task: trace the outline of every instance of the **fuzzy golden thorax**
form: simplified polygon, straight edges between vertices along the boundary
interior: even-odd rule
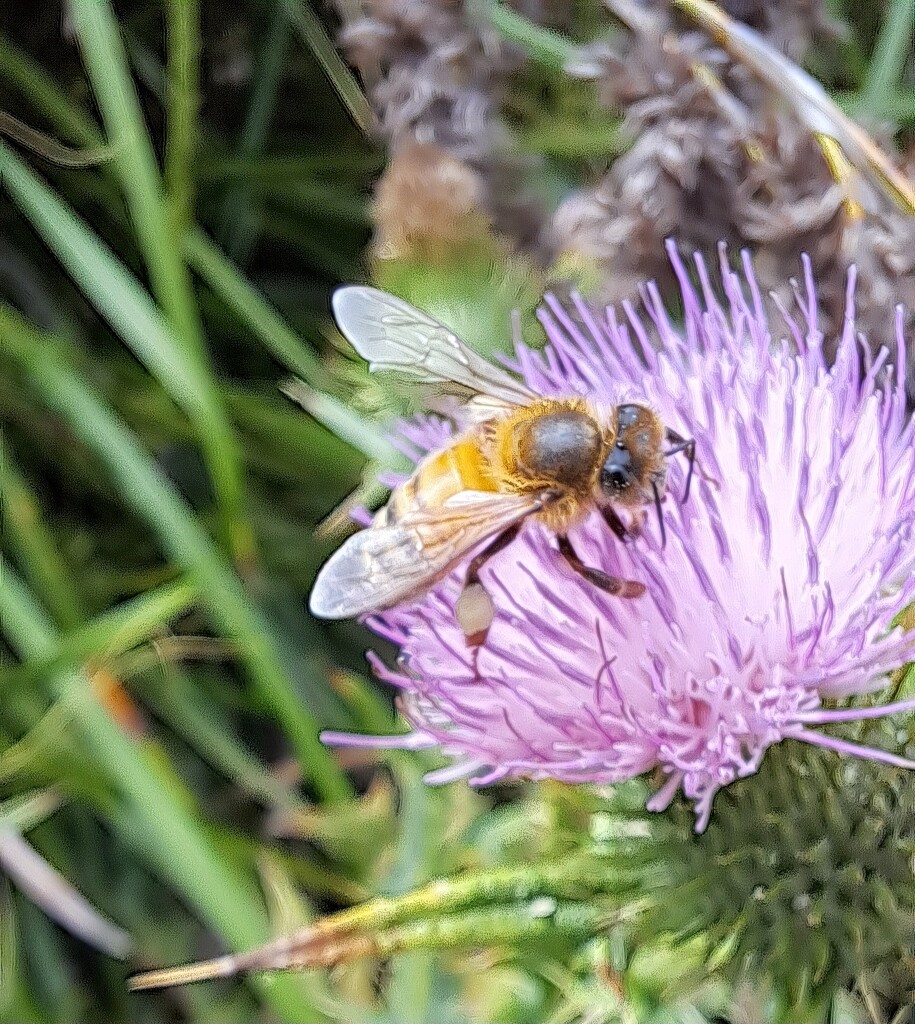
[[[614,440],[610,432],[601,426],[591,406],[582,398],[544,399],[517,409],[509,416],[493,425],[491,465],[500,490],[529,494],[551,491],[556,495],[537,515],[551,530],[562,531],[586,513],[593,504],[600,468]]]

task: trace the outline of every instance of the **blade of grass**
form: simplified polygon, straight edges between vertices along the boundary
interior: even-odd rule
[[[286,9],[292,17],[297,32],[305,46],[313,53],[342,101],[356,126],[365,134],[369,134],[375,125],[375,116],[370,104],[352,73],[340,56],[332,40],[306,0],[283,0]]]
[[[883,117],[887,114],[887,99],[892,96],[899,82],[907,60],[911,57],[913,37],[915,33],[915,0],[891,0],[881,28],[856,109],[857,116]]]
[[[58,755],[62,753],[73,763],[77,756],[68,732],[72,724],[73,714],[69,704],[63,700],[58,700],[44,713],[31,719],[33,723],[27,732],[0,753],[0,783],[4,783],[28,771],[40,762],[46,773],[55,769],[54,760],[48,761],[48,753],[52,751]],[[67,788],[71,789],[73,781],[72,775],[67,781]]]
[[[143,748],[124,734],[97,700],[88,681],[82,674],[60,674],[51,684],[60,697],[77,691],[76,714],[91,756],[102,766],[126,802],[124,813],[142,827],[132,836],[135,842],[143,835],[147,840],[142,849],[147,859],[188,899],[202,919],[221,934],[234,949],[244,949],[267,936],[267,924],[263,906],[252,879],[214,850],[188,807],[190,794],[165,786],[155,760]],[[48,617],[8,567],[2,565],[4,586],[0,590],[0,616],[6,636],[22,658],[48,657],[57,639]],[[254,982],[264,998],[284,1020],[294,1023],[315,1018],[302,989],[292,978],[281,978],[272,983]]]
[[[240,564],[245,565],[254,556],[254,537],[246,518],[243,474],[239,449],[227,417],[219,403],[203,339],[202,327],[181,249],[181,235],[175,231],[163,193],[159,170],[128,66],[118,25],[108,0],[74,0],[71,9],[84,58],[113,152],[112,164],[128,206],[137,241],[149,272],[153,293],[169,319],[179,351],[187,363],[185,375],[194,380],[194,387],[204,389],[208,411],[207,422],[197,427],[225,521],[227,537]]]
[[[75,887],[37,852],[27,840],[8,828],[0,827],[0,864],[7,875],[15,881],[20,890],[48,916],[66,930],[100,951],[119,959],[126,958],[132,944],[129,934],[100,913]]]
[[[193,421],[216,486],[222,493],[231,546],[242,569],[250,567],[255,543],[242,510],[244,498],[238,449],[209,371],[199,358],[189,358],[169,325],[147,293],[111,251],[71,209],[6,146],[0,142],[0,167],[4,186],[88,298]]]
[[[339,184],[306,179],[297,181],[257,186],[257,192],[274,201],[276,205],[299,213],[310,220],[335,221],[368,227],[371,222],[369,211],[364,197],[355,194],[355,190]]]
[[[199,172],[199,180],[205,184],[242,179],[264,187],[286,184],[303,179],[313,180],[316,175],[329,174],[337,181],[353,174],[358,178],[382,171],[383,161],[377,153],[353,153],[347,150],[315,152],[306,155],[269,155],[254,159],[243,157],[211,157],[204,162]]]
[[[0,76],[27,98],[31,105],[54,125],[56,131],[80,146],[99,148],[104,145],[104,140],[96,125],[92,121],[29,55],[15,46],[0,33]]]
[[[159,717],[168,722],[175,733],[181,736],[210,764],[228,778],[234,781],[241,791],[253,797],[266,806],[284,811],[304,809],[304,804],[294,791],[260,763],[239,740],[230,724],[217,714],[217,710],[196,688],[184,672],[169,665],[161,686],[149,681],[144,685],[142,695]]]
[[[167,0],[165,7],[167,55],[166,110],[165,185],[171,216],[172,235],[176,239],[184,238],[191,224],[194,205],[198,126],[200,57],[200,0]]]
[[[254,86],[243,125],[238,148],[238,156],[252,158],[263,152],[277,99],[289,36],[289,15],[280,5],[271,5],[271,15],[269,28],[258,55],[256,70],[252,79]],[[253,243],[255,213],[247,184],[243,182],[226,193],[222,206],[219,235],[226,249],[235,258],[244,263]]]
[[[405,469],[409,463],[384,436],[377,426],[366,420],[348,405],[332,396],[311,388],[299,380],[293,379],[282,383],[280,390],[335,435],[385,468]]]
[[[137,240],[150,275],[153,293],[167,314],[176,335],[185,348],[199,356],[203,351],[202,333],[181,257],[179,238],[170,229],[157,163],[128,65],[118,25],[108,0],[72,0],[71,9],[84,60],[114,154],[114,167],[128,205]]]
[[[10,829],[22,835],[46,820],[58,810],[63,802],[60,795],[50,788],[28,792],[0,802],[0,827]]]
[[[349,784],[334,759],[318,741],[316,721],[299,700],[285,668],[274,629],[248,597],[238,579],[184,501],[122,422],[117,419],[85,382],[73,372],[43,336],[29,329],[13,312],[0,306],[0,343],[24,369],[47,403],[69,423],[71,429],[103,462],[120,493],[156,534],[165,552],[192,575],[216,625],[239,645],[243,662],[266,703],[283,726],[316,790],[329,801],[347,797]],[[314,679],[314,698],[327,702],[327,694],[320,692],[322,680]]]
[[[65,145],[45,133],[34,128],[4,111],[0,111],[0,135],[5,136],[21,147],[28,150],[43,159],[59,166],[71,168],[86,168],[105,162],[111,158],[111,150],[106,146],[77,149]]]
[[[203,231],[198,229],[191,232],[186,238],[185,248],[190,264],[196,272],[280,362],[317,389],[324,390],[330,386],[329,376],[317,357],[282,318],[278,312],[229,258]]]
[[[422,771],[415,762],[400,761],[393,766],[400,797],[399,815],[402,829],[395,860],[384,887],[385,893],[395,899],[403,896],[428,881],[434,853],[446,823],[442,819],[442,801],[440,795],[432,792],[422,779]],[[408,1024],[419,1024],[428,1019],[435,972],[434,960],[430,951],[420,950],[397,956],[392,963],[388,1000],[393,1018]]]
[[[139,595],[103,613],[81,627],[63,635],[52,656],[46,659],[34,659],[25,665],[0,670],[0,685],[32,683],[45,676],[64,670],[73,670],[90,658],[94,663],[107,662],[128,650],[149,640],[173,619],[188,611],[198,600],[197,588],[191,582],[179,581]]]
[[[0,432],[0,515],[5,545],[18,559],[20,565],[59,625],[72,629],[83,619],[85,614],[82,601],[69,569],[46,525],[37,499],[15,465]]]
[[[563,72],[568,62],[576,55],[577,47],[573,41],[552,30],[541,26],[513,10],[498,0],[492,0],[486,12],[494,28],[505,38],[522,47],[530,57],[542,65],[555,71]]]

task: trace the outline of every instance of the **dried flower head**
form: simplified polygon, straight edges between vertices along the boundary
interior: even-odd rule
[[[582,50],[567,70],[573,75],[595,81],[602,102],[624,112],[635,141],[596,185],[569,196],[554,214],[553,240],[561,268],[580,268],[599,279],[598,296],[609,303],[633,297],[644,273],[657,278],[663,294],[673,294],[675,281],[658,259],[662,239],[674,235],[686,246],[708,253],[721,238],[735,247],[751,246],[763,292],[778,291],[792,272],[797,251],[806,251],[823,286],[820,296],[828,334],[841,334],[844,303],[843,282],[851,263],[859,265],[863,285],[857,297],[858,317],[874,352],[894,343],[891,318],[886,317],[887,297],[915,309],[915,219],[884,201],[861,217],[850,207],[809,127],[741,64],[694,30],[686,30],[659,5],[607,0],[609,8],[629,26],[609,41]],[[765,5],[741,0],[723,5],[796,59],[811,36],[831,32],[822,3],[792,2]],[[907,329],[915,325],[915,314],[908,312]],[[914,376],[910,373],[910,396],[915,396]],[[792,35],[797,45],[785,47]]]
[[[567,265],[577,254],[602,266],[600,298],[610,303],[633,297],[645,275],[656,278],[665,294],[676,284],[662,258],[662,239],[675,235],[686,248],[709,252],[722,238],[735,246],[766,244],[767,264],[757,268],[767,289],[785,281],[798,251],[810,252],[818,269],[828,269],[838,247],[845,218],[841,191],[834,186],[829,167],[811,134],[786,111],[775,107],[765,88],[701,32],[679,30],[669,12],[655,6],[646,9],[625,0],[612,0],[611,9],[626,20],[630,29],[582,51],[568,69],[571,75],[594,81],[603,104],[623,111],[634,142],[595,186],[567,197],[553,217],[554,244]]]
[[[415,142],[403,146],[391,156],[388,166],[376,189],[373,217],[376,227],[374,243],[375,255],[382,259],[401,259],[407,257],[432,258],[483,237],[490,225],[483,209],[481,178],[465,164],[432,143]]]
[[[504,43],[484,18],[460,0],[369,0],[367,16],[346,26],[340,40],[350,59],[363,74],[380,121],[381,132],[392,158],[416,143],[430,144],[464,167],[463,176],[475,178],[480,205],[498,229],[524,246],[533,242],[541,232],[544,213],[522,187],[524,165],[500,116],[500,103],[508,75],[518,63],[518,54]],[[557,16],[536,4],[534,16]],[[435,180],[428,203],[434,200]]]
[[[906,412],[901,309],[896,351],[862,361],[854,320],[854,273],[849,280],[847,312],[833,367],[827,367],[810,264],[805,259],[805,288],[796,290],[801,319],[770,324],[747,257],[742,278],[720,259],[726,306],[719,304],[703,262],[697,258],[698,294],[671,244],[672,269],[680,285],[684,325],[674,328],[653,285],[643,290],[647,321],[626,304],[624,323],[610,309],[601,321],[579,300],[569,311],[553,300],[541,313],[550,343],[542,353],[518,346],[515,363],[530,387],[545,395],[582,394],[601,401],[648,400],[672,429],[697,439],[700,474],[687,505],[678,501],[686,470],[672,463],[665,509],[666,548],[655,529],[624,546],[595,518],[574,529],[574,545],[590,565],[649,586],[644,597],[627,601],[607,595],[566,570],[550,533],[529,522],[520,537],[481,571],[497,613],[483,648],[469,648],[454,615],[462,571],[445,578],[423,601],[370,618],[372,628],[401,647],[400,668],[393,672],[374,659],[378,674],[398,688],[411,733],[394,739],[325,735],[328,742],[441,748],[455,763],[428,776],[430,783],[468,777],[479,786],[512,776],[582,782],[617,782],[659,767],[667,778],[648,806],[663,809],[679,788],[695,803],[699,830],[707,824],[717,790],[757,770],[769,746],[788,738],[909,768],[915,763],[893,752],[855,745],[817,727],[913,707],[915,701],[878,708],[828,709],[826,703],[878,690],[915,647],[915,635],[891,626],[915,592],[915,425]],[[414,456],[441,445],[451,426],[429,417],[408,423],[400,431]]]

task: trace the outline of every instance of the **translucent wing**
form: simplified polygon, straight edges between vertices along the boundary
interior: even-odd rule
[[[331,619],[353,617],[392,606],[419,594],[448,572],[466,554],[478,544],[542,507],[544,499],[528,495],[508,495],[477,491],[463,491],[438,508],[416,509],[393,524],[365,529],[347,540],[324,565],[315,583],[309,602],[312,613],[318,617]]]
[[[525,385],[472,351],[448,328],[435,319],[394,296],[374,288],[361,286],[346,286],[335,291],[332,301],[335,317],[340,329],[360,355],[370,362],[370,370],[393,370],[436,383],[451,383],[512,405],[525,404],[539,397]]]

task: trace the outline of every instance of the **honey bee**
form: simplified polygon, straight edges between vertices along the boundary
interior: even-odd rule
[[[627,599],[642,596],[645,584],[609,574],[580,560],[567,532],[596,507],[616,537],[626,541],[635,529],[625,526],[616,509],[634,512],[636,525],[648,504],[655,504],[664,541],[661,501],[665,490],[667,457],[682,451],[690,458],[684,500],[688,495],[695,457],[695,441],[668,429],[649,407],[639,404],[601,405],[581,397],[546,398],[473,352],[448,327],[392,295],[369,287],[349,286],[335,291],[332,305],[339,328],[373,371],[394,370],[470,397],[462,409],[468,425],[447,446],[424,457],[407,480],[396,487],[369,527],[347,539],[322,567],[310,596],[310,609],[317,617],[333,619],[359,616],[416,598],[484,543],[470,561],[455,614],[470,644],[482,643],[493,617],[493,607],[478,575],[484,564],[513,541],[527,519],[537,519],[556,535],[559,553],[569,568],[605,592]]]

